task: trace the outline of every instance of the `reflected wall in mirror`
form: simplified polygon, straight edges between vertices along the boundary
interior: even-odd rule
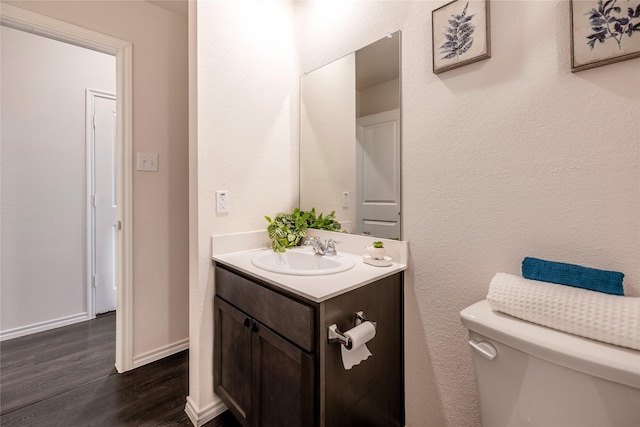
[[[396,239],[401,239],[401,223],[400,106],[400,32],[398,31],[361,49],[302,76],[300,80],[300,208],[305,211],[315,207],[317,212],[328,213],[334,211],[343,228],[353,233]]]

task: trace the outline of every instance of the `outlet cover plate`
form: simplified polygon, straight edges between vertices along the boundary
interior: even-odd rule
[[[225,190],[217,190],[216,193],[216,213],[228,213],[230,209],[229,191]]]

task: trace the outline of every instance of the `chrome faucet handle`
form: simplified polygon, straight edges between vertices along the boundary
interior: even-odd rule
[[[318,246],[322,246],[322,243],[320,239],[316,236],[309,236],[305,242],[305,245],[311,245],[315,247]]]
[[[328,239],[327,243],[326,244],[326,255],[337,255],[337,251],[335,245],[342,243],[339,241],[337,241],[333,239]]]
[[[316,236],[313,236],[308,238],[309,239],[305,241],[304,245],[311,245],[313,248],[315,254],[324,255],[326,250],[326,248],[322,243],[320,239]]]

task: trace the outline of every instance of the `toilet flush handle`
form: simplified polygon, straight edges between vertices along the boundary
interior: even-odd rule
[[[496,348],[491,344],[487,342],[477,342],[473,339],[469,341],[470,346],[480,353],[481,355],[490,360],[494,359],[498,354]]]

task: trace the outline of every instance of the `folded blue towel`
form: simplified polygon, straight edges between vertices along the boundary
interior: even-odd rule
[[[622,282],[624,274],[619,272],[600,270],[576,265],[525,257],[522,263],[522,274],[524,278],[528,279],[560,284],[616,295],[624,295]]]

